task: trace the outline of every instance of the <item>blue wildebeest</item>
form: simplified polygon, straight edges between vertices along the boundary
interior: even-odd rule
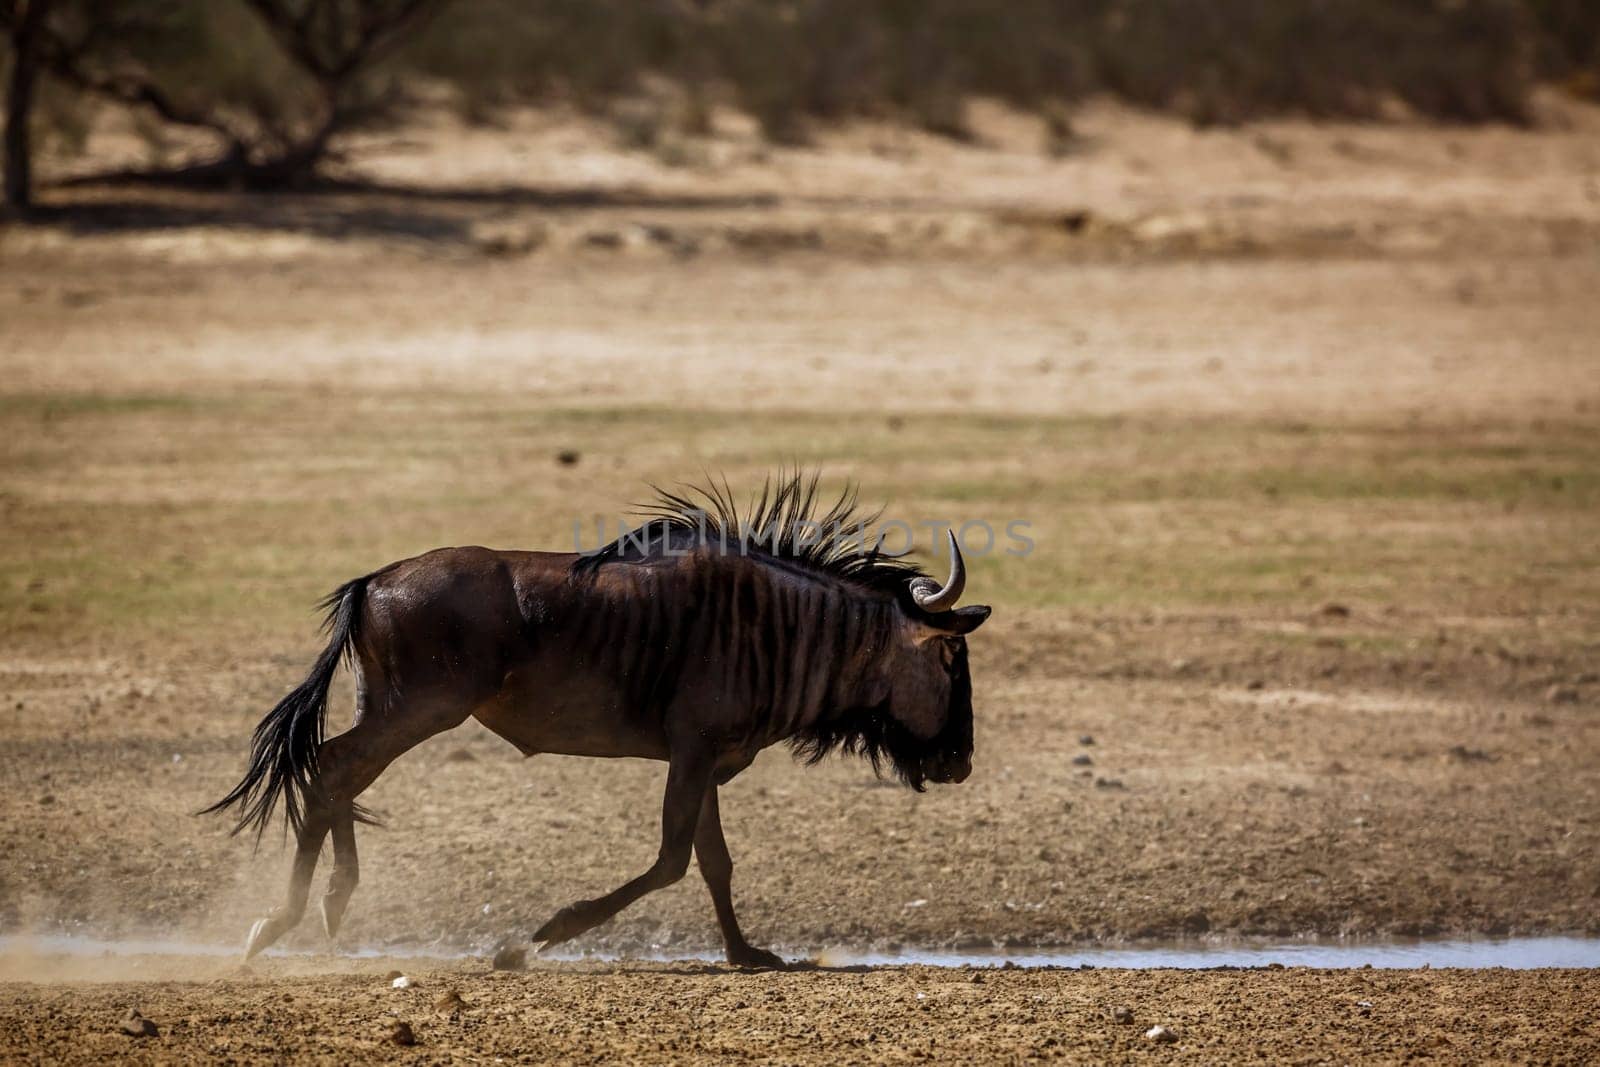
[[[334,867],[320,908],[326,933],[334,937],[358,878],[355,824],[371,819],[355,800],[393,760],[422,741],[473,717],[525,753],[652,758],[668,762],[658,859],[644,873],[604,896],[567,905],[531,936],[536,945],[563,942],[604,922],[642,896],[681,879],[694,853],[710,892],[731,964],[781,967],[778,956],[748,944],[736,920],[730,890],[732,864],[720,825],[717,789],[750,765],[760,749],[782,742],[813,763],[836,749],[886,764],[909,786],[964,781],[971,769],[973,714],[965,637],[989,616],[988,606],[955,607],[965,582],[964,563],[952,534],[950,576],[941,584],[907,563],[863,546],[852,493],[824,511],[817,507],[817,481],[794,475],[770,483],[743,516],[725,485],[660,494],[643,532],[585,554],[446,548],[405,560],[344,584],[325,601],[330,641],[306,677],[256,727],[246,776],[212,811],[237,808],[240,829],[265,830],[279,801],[298,839],[286,901],[251,929],[247,958],[271,944],[301,919],[323,840],[332,834]],[[342,657],[356,678],[356,713],[350,730],[324,741],[328,685]]]

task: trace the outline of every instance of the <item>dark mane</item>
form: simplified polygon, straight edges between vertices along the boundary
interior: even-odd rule
[[[730,552],[789,563],[815,573],[828,575],[872,590],[898,596],[911,578],[926,576],[920,567],[880,551],[877,544],[866,545],[864,532],[882,516],[882,511],[861,512],[857,487],[848,484],[835,501],[824,508],[819,490],[820,474],[797,469],[768,477],[747,507],[740,509],[727,482],[708,476],[704,484],[682,484],[673,491],[651,486],[657,496],[637,509],[649,532],[641,547],[641,538],[624,536],[579,559],[573,568],[578,574],[591,573],[606,563],[657,557],[664,546],[716,545]]]

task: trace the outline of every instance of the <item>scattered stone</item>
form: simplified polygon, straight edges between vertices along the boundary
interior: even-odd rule
[[[1119,779],[1101,777],[1096,779],[1094,784],[1096,788],[1105,789],[1125,789],[1124,783]]]
[[[484,224],[479,222],[470,228],[469,239],[482,255],[494,257],[508,257],[526,255],[544,244],[548,236],[546,229],[542,224],[510,223]]]
[[[1331,602],[1321,606],[1319,612],[1322,616],[1330,618],[1348,618],[1351,614],[1351,610],[1347,605]]]
[[[389,1039],[394,1044],[407,1047],[417,1045],[417,1040],[410,1024],[404,1020],[396,1020],[392,1025],[390,1030]]]
[[[1079,737],[1078,741],[1081,746],[1091,746],[1095,744],[1095,740],[1093,736],[1088,734],[1084,734]]]
[[[578,464],[581,458],[581,452],[571,449],[565,449],[558,452],[556,458],[559,464],[565,466],[574,466]]]
[[[411,988],[416,984],[412,979],[407,976],[402,974],[391,982],[392,988],[403,990]]]
[[[982,984],[985,980],[983,975],[981,972],[975,971],[969,976],[968,980],[970,984]]]
[[[1246,689],[1252,691],[1259,691],[1265,688],[1265,682],[1261,679],[1252,679],[1246,683]]]
[[[1449,756],[1461,762],[1493,762],[1496,758],[1483,750],[1471,748],[1458,744],[1451,747],[1448,751]]]
[[[461,1011],[469,1006],[456,989],[449,989],[434,1001],[434,1009],[442,1014],[451,1014]]]
[[[510,945],[506,945],[497,949],[492,959],[492,969],[499,971],[520,971],[526,969],[526,952],[524,948]]]
[[[1576,688],[1558,683],[1551,685],[1545,692],[1544,697],[1546,702],[1554,704],[1573,704],[1578,702],[1579,694]]]
[[[384,982],[392,982],[397,979],[403,977],[403,972],[396,970],[389,970],[383,977]]]
[[[56,800],[53,794],[45,794],[39,798],[38,803],[42,806],[50,806],[55,804]]]
[[[1125,1006],[1114,1006],[1111,1011],[1112,1022],[1123,1025],[1131,1025],[1134,1021],[1134,1014],[1131,1009]]]
[[[450,752],[446,757],[445,761],[451,763],[456,763],[475,762],[476,758],[471,752],[464,748],[458,747]]]
[[[1173,1029],[1161,1025],[1157,1025],[1152,1027],[1144,1033],[1145,1038],[1153,1042],[1163,1044],[1176,1043],[1179,1039],[1178,1033]]]
[[[159,1030],[154,1022],[146,1018],[136,1009],[130,1009],[120,1024],[121,1033],[138,1038],[159,1037]]]
[[[1076,766],[1091,766],[1093,762],[1092,758],[1087,753],[1081,753],[1073,757],[1071,763]]]
[[[625,236],[623,232],[616,230],[594,230],[583,235],[582,240],[583,244],[591,248],[611,250],[619,250],[623,248],[625,243]]]

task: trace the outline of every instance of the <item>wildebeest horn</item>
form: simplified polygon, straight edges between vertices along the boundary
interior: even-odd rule
[[[953,530],[947,530],[951,554],[951,569],[949,577],[942,589],[930,578],[921,577],[911,580],[910,590],[915,603],[926,612],[948,611],[954,608],[964,590],[965,580],[965,568],[957,537]]]

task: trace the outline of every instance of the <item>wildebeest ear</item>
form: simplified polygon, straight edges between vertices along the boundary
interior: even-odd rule
[[[967,635],[979,627],[991,615],[991,607],[983,605],[972,605],[945,612],[934,613],[926,616],[927,623],[936,630],[946,634],[961,636]]]

